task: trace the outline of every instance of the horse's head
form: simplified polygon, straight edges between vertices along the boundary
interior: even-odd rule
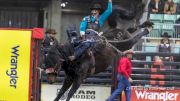
[[[61,55],[57,48],[53,47],[52,47],[46,55],[45,62],[46,70],[45,70],[47,75],[47,79],[48,83],[52,84],[53,83],[55,82],[57,74],[58,74],[58,72],[61,68],[62,62],[65,60],[63,60]]]

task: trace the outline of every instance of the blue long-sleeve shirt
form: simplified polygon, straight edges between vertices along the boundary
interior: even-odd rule
[[[112,2],[108,2],[108,6],[104,13],[99,16],[99,23],[100,27],[102,27],[105,21],[109,16],[112,12]],[[88,23],[86,19],[87,17],[88,16],[84,17],[81,23],[80,24],[80,35],[84,35],[86,30],[87,26]],[[96,20],[93,16],[90,16],[90,20],[93,22]]]

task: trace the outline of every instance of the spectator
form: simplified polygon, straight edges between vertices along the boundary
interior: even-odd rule
[[[170,53],[171,53],[171,47],[169,37],[170,37],[167,32],[164,32],[163,36],[162,34],[163,39],[162,39],[160,44],[159,47],[159,52]],[[165,57],[161,57],[163,61],[172,61],[173,59],[173,57],[172,56],[168,57],[170,56],[163,56]],[[167,67],[168,68],[170,67],[166,66],[165,65],[165,69]]]
[[[162,59],[158,56],[156,56],[155,55],[153,64],[152,68],[163,68],[163,63]]]
[[[171,49],[169,37],[170,37],[167,32],[163,32],[165,33],[161,36],[163,37],[159,46],[159,52],[163,52],[170,53],[171,51]]]
[[[56,33],[55,29],[48,29],[46,32],[45,40],[44,38],[42,45],[43,43],[43,47],[44,51],[48,52],[46,51],[48,51],[50,47],[58,45],[58,42],[56,38],[55,37]]]
[[[42,51],[41,56],[42,58],[40,59],[43,59],[39,62],[41,62],[40,65],[41,63],[41,68],[45,68],[45,62],[44,64],[46,57],[46,55],[49,50],[52,46],[54,46],[58,45],[58,42],[56,38],[55,37],[56,33],[55,29],[49,29],[46,31],[46,35],[45,38],[42,43],[41,53]]]
[[[164,13],[167,14],[175,14],[176,12],[176,4],[172,1],[174,0],[168,0],[165,2],[164,9]]]
[[[151,0],[148,7],[149,11],[149,13],[163,13],[164,3],[160,0]]]

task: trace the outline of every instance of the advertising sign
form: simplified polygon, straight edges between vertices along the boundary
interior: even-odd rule
[[[29,101],[29,97],[30,75],[30,58],[31,38],[31,31],[15,30],[0,30],[0,101]]]
[[[132,87],[131,97],[131,101],[180,101],[180,90],[178,90],[172,87]],[[122,95],[122,99],[124,99],[121,101],[126,101],[125,98],[124,92]]]
[[[80,86],[80,87],[76,92],[70,101],[105,101],[110,95],[111,87],[103,86],[87,86],[83,85],[85,86]],[[57,95],[58,91],[59,92],[62,85],[54,85],[44,84],[42,85],[41,94],[41,101],[53,101]],[[67,92],[63,95],[59,101],[67,101],[65,100],[67,97],[67,93],[68,95],[69,89],[68,92]]]

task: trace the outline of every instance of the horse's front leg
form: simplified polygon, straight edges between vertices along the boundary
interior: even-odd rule
[[[61,87],[60,91],[54,101],[59,101],[59,100],[63,94],[67,91],[72,84],[73,81],[72,81],[70,77],[66,76],[62,87]]]
[[[72,87],[69,92],[67,97],[66,101],[69,101],[77,90],[80,86],[81,82],[82,84],[83,78],[81,77],[76,77],[73,83]]]
[[[74,78],[73,84],[68,94],[68,96],[66,100],[67,101],[69,101],[77,90],[80,86],[80,84],[84,81],[82,80],[86,77],[88,70],[89,69],[87,64],[85,63],[84,62],[81,66],[80,70],[79,68],[78,76]]]

